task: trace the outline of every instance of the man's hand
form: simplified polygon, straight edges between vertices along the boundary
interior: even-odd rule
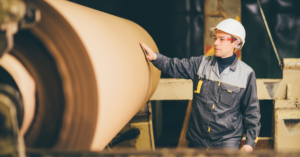
[[[248,145],[243,145],[243,147],[241,149],[242,152],[250,152],[248,153],[253,152],[253,150],[252,146]]]
[[[157,56],[148,46],[141,42],[140,43],[140,44],[145,50],[147,54],[146,58],[151,61],[154,60],[156,60]]]

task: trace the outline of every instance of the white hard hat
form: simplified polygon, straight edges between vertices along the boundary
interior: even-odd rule
[[[245,42],[245,38],[246,34],[245,30],[242,24],[238,21],[231,18],[229,18],[220,22],[216,27],[210,28],[211,32],[212,31],[220,30],[232,35],[238,38],[240,44],[235,48],[240,49],[243,47],[243,46]]]

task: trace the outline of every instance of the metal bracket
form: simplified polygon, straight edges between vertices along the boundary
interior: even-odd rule
[[[25,157],[25,148],[23,136],[20,134],[18,125],[17,116],[16,105],[18,105],[18,103],[22,103],[21,97],[18,95],[20,95],[16,90],[9,86],[4,84],[0,84],[0,138],[0,156],[14,156]]]
[[[19,28],[28,28],[30,27],[39,21],[41,16],[40,13],[39,9],[38,9],[32,5],[25,5],[25,3],[21,0],[1,0],[0,3],[0,42],[1,40],[0,47],[0,57],[2,57],[5,53],[10,51],[13,47],[13,35],[17,32]]]

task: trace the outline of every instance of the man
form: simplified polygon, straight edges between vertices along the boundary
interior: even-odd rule
[[[260,128],[260,113],[259,102],[257,96],[256,81],[255,74],[251,67],[239,60],[234,53],[235,48],[241,49],[245,42],[245,30],[241,23],[233,19],[226,19],[221,22],[215,27],[210,29],[214,34],[214,56],[207,56],[193,57],[190,59],[184,59],[180,60],[176,58],[171,59],[153,51],[143,43],[140,43],[147,53],[147,59],[151,61],[157,68],[173,77],[178,78],[193,79],[193,102],[190,120],[186,138],[193,147],[209,149],[211,148],[220,149],[238,149],[244,132],[246,135],[246,140],[241,150],[248,152],[252,152],[256,144]]]

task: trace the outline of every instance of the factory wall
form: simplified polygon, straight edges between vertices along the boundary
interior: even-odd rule
[[[242,60],[252,67],[256,74],[257,78],[282,78],[282,73],[278,66],[278,62],[269,37],[262,17],[259,8],[257,4],[257,0],[242,0],[242,23],[246,30],[246,42],[244,47],[242,50]],[[260,0],[265,16],[267,21],[276,47],[280,58],[300,58],[300,11],[299,9],[300,5],[300,1],[294,0]]]

